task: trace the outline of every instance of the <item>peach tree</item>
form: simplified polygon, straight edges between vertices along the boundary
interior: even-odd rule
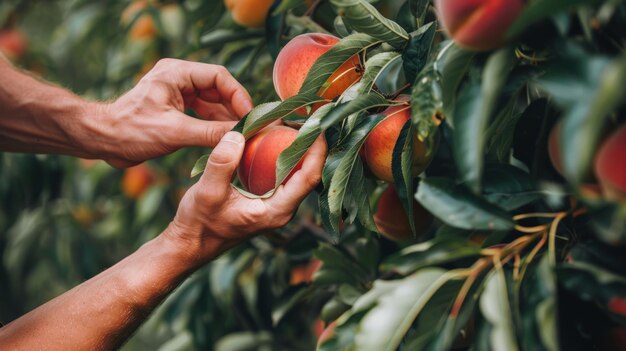
[[[574,350],[619,349],[626,328],[626,172],[624,116],[626,5],[616,0],[381,0],[173,1],[81,1],[46,4],[17,0],[0,4],[2,30],[24,29],[32,46],[17,63],[95,98],[111,98],[130,86],[161,57],[176,57],[225,65],[249,90],[257,106],[235,128],[247,137],[252,166],[246,168],[245,157],[234,185],[247,196],[267,196],[293,172],[310,145],[323,136],[329,150],[320,185],[286,228],[255,237],[216,260],[184,283],[157,311],[125,349],[313,350],[377,350],[519,349]],[[0,318],[12,318],[102,270],[157,233],[174,214],[180,195],[190,183],[189,170],[194,176],[203,170],[207,151],[194,148],[149,163],[146,184],[125,172],[61,158],[0,155],[0,210],[0,279],[9,283],[1,290]],[[289,51],[303,36],[314,41]]]

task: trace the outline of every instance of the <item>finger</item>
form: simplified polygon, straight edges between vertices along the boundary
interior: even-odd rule
[[[242,156],[245,144],[245,140],[242,134],[235,132],[227,132],[224,136],[213,150],[207,161],[206,167],[200,181],[203,191],[209,192],[219,198],[224,198],[230,190],[230,185],[231,179],[239,163]]]
[[[327,149],[326,143],[321,135],[307,152],[304,157],[304,161],[301,169],[294,173],[292,177],[283,185],[278,188],[272,197],[266,200],[269,205],[278,211],[289,213],[295,210],[304,199],[317,185],[321,179],[321,176],[326,157]]]
[[[190,146],[213,147],[218,144],[222,137],[236,125],[236,122],[232,121],[207,121],[190,117],[184,114],[180,113],[178,118],[179,128],[172,130],[174,135],[173,138],[178,146]]]
[[[238,117],[221,104],[209,103],[197,97],[190,105],[190,106],[201,118],[209,120],[222,121],[237,121],[240,119]]]
[[[136,161],[132,161],[114,158],[110,158],[112,159],[106,159],[105,162],[106,162],[111,166],[115,168],[122,169],[131,167],[139,164],[142,162]]]
[[[187,94],[191,92],[196,92],[200,97],[205,92],[216,90],[220,99],[227,107],[231,107],[238,117],[242,117],[251,110],[253,106],[251,98],[246,89],[222,66],[193,62],[178,60],[167,60],[168,64],[176,65],[176,70],[172,70],[178,73],[179,77],[178,85],[183,94]]]

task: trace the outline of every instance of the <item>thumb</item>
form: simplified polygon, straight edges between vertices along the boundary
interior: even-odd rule
[[[235,132],[227,132],[219,142],[210,155],[204,172],[200,181],[214,194],[222,196],[226,194],[230,189],[230,183],[233,175],[241,159],[245,145],[245,140],[242,134]]]

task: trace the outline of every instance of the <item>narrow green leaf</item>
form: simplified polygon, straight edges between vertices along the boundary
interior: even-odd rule
[[[382,72],[394,62],[401,58],[400,53],[394,51],[392,52],[385,52],[379,53],[373,56],[366,61],[365,67],[365,71],[361,80],[362,85],[358,92],[363,93],[369,93],[376,81],[380,76]]]
[[[210,47],[216,45],[224,45],[227,43],[235,41],[246,40],[253,38],[258,38],[263,37],[264,31],[260,29],[234,30],[230,29],[212,29],[211,31],[205,34],[200,37],[200,44],[204,47]]]
[[[376,8],[368,2],[364,0],[330,0],[331,3],[338,13],[348,25],[357,31],[370,35],[380,40],[384,41],[397,48],[403,47],[409,39],[408,33],[398,24],[380,14]]]
[[[507,288],[506,278],[503,269],[497,269],[490,274],[486,279],[485,288],[480,298],[480,309],[484,317],[490,324],[492,328],[489,338],[489,343],[492,350],[506,350],[515,351],[519,350],[516,338],[515,327],[511,313],[512,307],[510,303]]]
[[[413,185],[413,155],[414,135],[412,123],[409,119],[401,130],[392,153],[392,173],[396,189],[396,191],[409,220],[409,224],[414,236],[415,234],[415,219],[413,215],[414,190]]]
[[[420,182],[416,198],[422,205],[442,221],[452,226],[463,229],[494,230],[511,230],[514,226],[514,222],[511,215],[500,208],[491,204],[481,197],[473,194],[463,185],[456,185],[452,180],[444,178],[429,178]]]
[[[191,178],[195,177],[198,175],[203,173],[206,167],[206,165],[210,156],[210,152],[209,154],[204,155],[199,158],[194,165],[190,174]]]
[[[434,152],[436,141],[435,137],[439,126],[444,118],[442,114],[443,108],[441,89],[440,75],[431,65],[419,74],[413,86],[411,97],[411,116],[417,137],[421,141],[426,145],[427,152]]]
[[[321,133],[320,124],[320,119],[332,109],[332,104],[328,104],[321,107],[311,115],[300,129],[298,135],[292,144],[280,154],[277,161],[276,174],[276,186],[280,185],[298,163],[302,157]]]
[[[381,43],[380,40],[363,33],[356,33],[344,38],[325,53],[318,58],[309,71],[298,94],[316,94],[323,86],[328,79],[337,69],[354,55],[359,53],[370,47]]]
[[[347,117],[353,114],[357,114],[364,111],[377,107],[388,106],[393,105],[385,97],[376,92],[371,92],[367,94],[358,96],[353,100],[339,105],[323,117],[320,124],[321,128],[325,130],[342,121]]]
[[[245,124],[243,128],[243,133],[246,139],[253,135],[260,130],[274,121],[284,117],[303,107],[309,106],[326,100],[314,94],[299,94],[277,104],[273,103],[263,104],[258,106],[247,115]]]
[[[453,134],[455,162],[459,170],[460,180],[466,183],[471,190],[476,193],[480,193],[482,171],[484,159],[484,151],[486,142],[485,133],[503,87],[513,64],[515,57],[513,49],[507,47],[496,52],[490,56],[484,69],[481,83],[480,92],[477,84],[470,85],[459,101],[454,118],[455,133]]]
[[[457,95],[458,90],[466,75],[476,54],[471,51],[462,49],[451,41],[441,52],[434,65],[440,73],[441,77],[441,84],[443,112],[449,125],[453,126]]]
[[[358,152],[370,131],[384,119],[385,115],[374,115],[361,118],[350,135],[338,145],[331,150],[327,158],[322,177],[325,189],[320,198],[320,208],[324,220],[325,216],[328,222],[324,222],[328,230],[336,236],[338,233],[338,224],[341,218],[341,212],[343,203],[355,161],[358,156]]]
[[[397,349],[414,321],[420,314],[442,286],[453,277],[445,271],[441,269],[430,268],[421,270],[413,275],[398,281],[375,281],[372,289],[358,300],[353,307],[357,311],[365,306],[373,306],[362,319],[355,340],[357,349],[364,351],[392,351]]]
[[[410,35],[410,39],[402,54],[404,70],[408,81],[415,81],[416,77],[426,65],[430,57],[431,48],[436,32],[437,27],[436,22],[431,22],[426,24]]]

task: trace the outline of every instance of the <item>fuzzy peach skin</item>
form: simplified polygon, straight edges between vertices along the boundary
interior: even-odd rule
[[[387,117],[371,131],[364,144],[361,150],[366,163],[371,171],[376,177],[389,183],[393,183],[392,164],[392,160],[393,150],[402,128],[410,118],[411,109],[410,105],[401,105],[388,108],[383,113]],[[426,147],[424,143],[415,138],[413,152],[413,175],[417,175],[425,169],[432,159],[432,155],[428,155]],[[409,96],[403,95],[396,99],[404,101],[409,101]]]
[[[238,168],[238,175],[244,187],[250,192],[257,195],[262,195],[275,188],[276,180],[276,168],[278,158],[281,152],[291,145],[298,135],[298,131],[289,127],[281,126],[271,126],[264,129],[247,141],[242,159]],[[300,161],[285,180],[285,182],[302,166]]]
[[[612,134],[603,142],[601,147],[596,156],[594,166],[595,173],[604,191],[605,197],[620,201],[626,201],[626,124],[620,127],[617,131]]]
[[[225,5],[231,12],[234,21],[242,26],[252,28],[262,27],[264,25],[267,15],[274,0],[225,0]]]
[[[126,169],[122,178],[122,190],[126,196],[132,199],[137,199],[141,197],[155,181],[155,174],[149,167],[144,164],[140,164]]]
[[[394,186],[390,185],[383,193],[379,200],[376,212],[373,217],[379,232],[384,236],[395,241],[401,241],[410,240],[414,238],[413,234],[411,230],[408,217],[404,209]],[[413,207],[413,212],[416,229],[416,235],[418,236],[424,233],[429,227],[433,219],[432,215],[418,203],[414,200]]]
[[[332,35],[317,33],[306,33],[298,36],[289,41],[280,52],[275,62],[273,72],[273,82],[278,96],[283,100],[296,95],[299,91],[310,69],[317,59],[335,45],[340,39]],[[358,55],[354,55],[334,72],[319,91],[318,95],[328,100],[332,100],[339,96],[348,88],[359,80],[362,74]],[[313,109],[319,108],[322,104],[317,104]]]
[[[520,14],[526,4],[526,0],[435,0],[435,5],[437,9],[440,22],[449,35],[462,47],[478,51],[485,51],[497,48],[505,42],[505,34]]]

